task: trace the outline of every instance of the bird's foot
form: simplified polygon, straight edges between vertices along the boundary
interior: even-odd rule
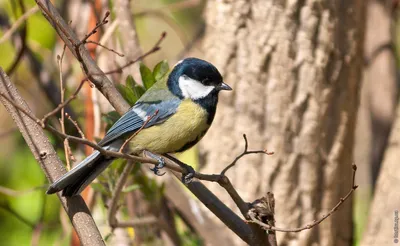
[[[177,164],[182,168],[184,169],[184,172],[182,174],[181,180],[183,184],[187,185],[190,184],[195,176],[195,170],[190,166],[182,162],[173,156],[168,154],[163,155]]]
[[[158,164],[155,164],[154,168],[150,168],[151,172],[152,170],[154,174],[158,176],[162,176],[167,172],[160,173],[159,170],[163,168],[165,165],[165,160],[163,158],[148,151],[145,151],[148,156],[152,158],[157,160],[158,162]]]
[[[185,171],[186,172],[182,173],[181,181],[186,185],[190,184],[195,176],[195,172],[194,168],[188,165],[182,163],[182,165],[180,165]]]

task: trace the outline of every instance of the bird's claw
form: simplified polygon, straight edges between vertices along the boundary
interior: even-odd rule
[[[186,185],[190,184],[193,180],[193,179],[195,176],[195,170],[193,169],[194,168],[188,165],[186,165],[182,167],[184,168],[186,172],[184,173],[182,173],[181,181]]]
[[[158,162],[158,164],[155,164],[154,168],[150,168],[151,172],[152,170],[154,174],[158,176],[162,176],[167,172],[160,173],[159,170],[163,168],[165,165],[165,160],[161,157],[150,152],[146,151],[146,154],[150,156],[152,158],[156,159]]]
[[[167,172],[160,173],[159,171],[159,167],[158,169],[157,165],[153,168],[148,168],[152,171],[153,171],[154,174],[158,176],[162,176]]]

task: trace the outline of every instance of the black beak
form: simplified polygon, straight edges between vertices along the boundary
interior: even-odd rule
[[[218,90],[228,90],[229,91],[233,89],[228,85],[222,82],[221,84],[217,86]]]

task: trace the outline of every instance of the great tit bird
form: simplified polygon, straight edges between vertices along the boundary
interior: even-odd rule
[[[221,90],[232,90],[230,86],[224,83],[221,75],[215,66],[206,61],[195,58],[186,58],[175,65],[171,72],[159,80],[149,89],[143,95],[130,110],[123,115],[109,130],[104,137],[98,144],[107,150],[118,151],[129,137],[138,132],[129,142],[129,154],[139,154],[143,151],[148,151],[160,155],[184,151],[195,145],[205,134],[209,128],[214,118],[218,101],[218,95]],[[99,151],[95,151],[75,167],[52,184],[51,184],[46,194],[52,194],[62,190],[62,196],[73,196],[78,194],[98,176],[115,158],[102,155]],[[163,160],[159,157],[160,164],[153,169],[155,173],[163,166]]]

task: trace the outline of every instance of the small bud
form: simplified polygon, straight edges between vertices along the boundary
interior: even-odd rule
[[[43,151],[42,153],[41,151],[39,155],[41,159],[45,159],[47,157],[47,153]]]

